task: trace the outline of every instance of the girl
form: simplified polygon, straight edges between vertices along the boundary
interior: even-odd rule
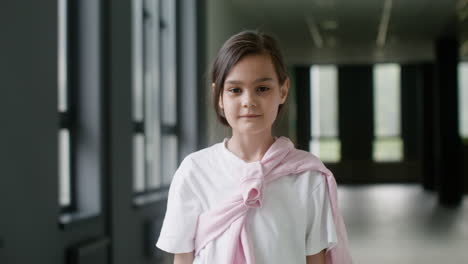
[[[166,214],[156,247],[175,254],[174,263],[219,264],[288,264],[292,263],[335,264],[350,264],[351,260],[347,248],[347,237],[342,218],[336,203],[336,184],[331,173],[318,158],[307,152],[295,149],[291,141],[285,137],[273,137],[272,126],[288,95],[289,81],[282,57],[274,39],[263,33],[244,31],[229,38],[219,52],[212,67],[212,89],[214,108],[220,122],[232,129],[232,137],[212,146],[190,154],[185,158],[176,172],[170,187]]]

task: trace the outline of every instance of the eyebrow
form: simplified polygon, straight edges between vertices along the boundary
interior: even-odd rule
[[[259,78],[254,81],[254,83],[258,83],[268,81],[273,81],[273,78],[267,77],[262,77],[264,78]],[[240,84],[244,83],[242,81],[234,80],[228,80],[224,83],[235,84]]]

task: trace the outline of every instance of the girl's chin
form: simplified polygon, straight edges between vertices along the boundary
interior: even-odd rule
[[[256,135],[266,133],[272,130],[270,128],[258,126],[243,126],[241,127],[234,127],[233,130],[234,133],[243,134],[247,134]]]

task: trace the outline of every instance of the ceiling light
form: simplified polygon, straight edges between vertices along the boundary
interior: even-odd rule
[[[338,22],[334,20],[326,20],[322,22],[321,25],[324,30],[336,30],[338,27]]]
[[[390,15],[392,7],[392,0],[385,0],[382,15],[380,23],[377,37],[376,42],[379,47],[383,47],[385,44],[388,31],[388,26],[390,18]]]
[[[459,0],[457,3],[456,9],[457,11],[458,17],[460,21],[464,21],[468,16],[468,0]]]
[[[468,40],[465,40],[460,47],[460,52],[461,56],[468,56]]]
[[[323,39],[315,22],[311,17],[307,17],[309,18],[306,18],[306,23],[309,29],[309,31],[311,35],[315,45],[318,48],[322,48],[323,46]]]
[[[316,0],[315,2],[317,6],[326,7],[334,7],[335,5],[335,0]]]

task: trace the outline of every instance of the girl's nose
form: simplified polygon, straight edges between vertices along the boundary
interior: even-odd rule
[[[253,103],[247,103],[243,105],[244,108],[253,107],[254,107],[257,105]]]
[[[243,103],[243,107],[246,108],[252,107],[256,107],[256,103],[252,100],[245,100]]]
[[[248,93],[246,93],[246,94],[243,99],[244,99],[242,105],[245,108],[251,107],[255,107],[256,105],[256,101],[255,103],[254,97],[255,95]]]

